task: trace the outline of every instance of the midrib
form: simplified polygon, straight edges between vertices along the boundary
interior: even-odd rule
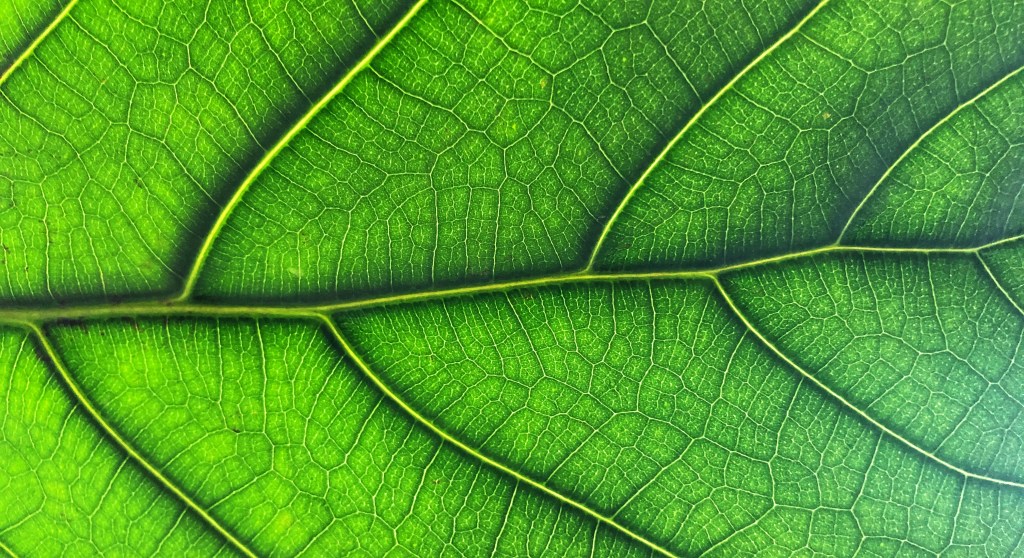
[[[172,298],[120,303],[94,304],[63,304],[58,306],[48,303],[0,309],[0,322],[19,324],[111,317],[182,316],[256,316],[301,318],[342,311],[454,297],[576,283],[624,281],[710,280],[730,272],[798,259],[831,254],[960,255],[973,257],[992,247],[1024,239],[1023,233],[977,247],[963,248],[909,248],[833,245],[716,267],[636,272],[580,272],[538,276],[452,288],[433,288],[397,294],[382,294],[324,303],[283,302],[254,305],[195,301]]]
[[[463,287],[425,290],[403,294],[374,296],[325,304],[230,305],[195,302],[190,299],[201,270],[221,229],[252,183],[293,138],[381,51],[428,0],[418,0],[390,31],[320,99],[279,138],[241,182],[212,225],[185,278],[181,293],[170,299],[104,305],[30,306],[0,310],[0,322],[27,328],[33,331],[53,362],[53,366],[104,431],[169,490],[243,553],[254,554],[121,438],[78,389],[70,372],[64,367],[42,328],[46,323],[107,317],[190,316],[282,317],[314,320],[323,323],[372,382],[416,421],[475,458],[607,524],[663,555],[672,555],[669,551],[623,526],[521,474],[510,467],[480,453],[439,428],[410,407],[373,373],[336,327],[329,314],[339,311],[535,287],[577,283],[618,281],[703,280],[715,285],[731,311],[766,347],[837,402],[926,459],[966,477],[1024,489],[1024,484],[972,473],[947,462],[896,433],[861,410],[791,360],[753,325],[734,303],[719,279],[723,273],[829,253],[962,254],[980,257],[983,249],[1024,238],[1023,234],[974,248],[888,248],[833,245],[713,268],[642,272],[601,273],[592,271],[594,263],[611,228],[632,197],[659,163],[711,105],[759,62],[792,36],[830,0],[822,0],[795,26],[736,75],[685,124],[633,184],[603,228],[583,272],[536,277]],[[0,86],[68,14],[78,0],[71,0],[63,10],[0,76]],[[873,187],[847,221],[847,226],[884,178],[921,140],[963,108],[1021,70],[1018,69],[952,112],[909,147]],[[990,271],[992,281],[1003,290]],[[0,543],[0,550],[10,551]]]
[[[156,467],[144,459],[101,415],[78,388],[70,371],[63,366],[45,334],[43,325],[62,321],[109,317],[184,316],[276,317],[309,320],[327,328],[344,352],[379,390],[419,424],[484,464],[530,485],[558,501],[574,508],[618,531],[662,555],[674,556],[668,549],[589,507],[586,503],[574,500],[517,471],[514,467],[483,454],[442,429],[404,401],[372,371],[363,359],[350,345],[331,317],[331,313],[339,311],[532,287],[587,282],[680,280],[686,279],[707,281],[718,289],[722,299],[740,322],[766,347],[835,402],[928,461],[965,477],[1016,488],[1024,488],[1024,483],[974,473],[946,461],[892,430],[801,367],[758,330],[740,310],[719,280],[720,276],[729,272],[832,253],[866,254],[870,253],[979,256],[984,249],[1023,239],[1023,234],[973,248],[897,248],[830,246],[766,258],[717,268],[639,273],[581,273],[541,277],[475,286],[369,298],[323,305],[289,306],[247,306],[169,301],[165,300],[118,305],[0,310],[0,323],[5,322],[32,330],[51,358],[58,373],[104,431],[182,502],[201,516],[211,527],[242,552],[253,555],[246,545],[199,506]]]

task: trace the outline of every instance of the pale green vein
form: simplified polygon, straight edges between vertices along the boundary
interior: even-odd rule
[[[585,272],[534,277],[459,287],[425,290],[405,293],[379,295],[327,303],[305,303],[287,302],[258,305],[241,305],[180,301],[153,300],[128,303],[9,308],[0,308],[0,320],[18,324],[24,322],[40,322],[110,317],[179,316],[215,316],[234,317],[257,316],[292,318],[307,318],[316,314],[386,305],[571,283],[692,279],[699,280],[711,279],[723,273],[775,263],[833,253],[918,254],[941,254],[974,256],[982,250],[1024,238],[1023,234],[973,248],[907,248],[833,245],[712,268],[637,272]]]
[[[485,464],[531,486],[558,501],[570,506],[611,527],[664,556],[676,556],[672,552],[612,519],[592,509],[585,504],[569,498],[537,481],[485,455],[455,438],[415,410],[386,385],[351,346],[331,318],[326,315],[321,315],[322,320],[334,338],[339,343],[346,354],[381,392],[412,418],[445,441]]]
[[[376,56],[411,20],[428,0],[418,0],[400,20],[328,91],[299,118],[293,125],[264,155],[238,186],[229,200],[222,209],[203,242],[185,279],[181,292],[175,299],[181,301],[186,300],[194,289],[200,272],[213,244],[233,210],[239,203],[248,189],[256,179],[271,162],[298,133],[302,131],[313,118],[352,81],[359,72],[370,64]]]
[[[50,361],[50,365],[55,369],[78,403],[100,428],[120,448],[181,502],[193,511],[213,529],[244,555],[255,558],[256,554],[222,525],[135,449],[101,414],[74,379],[44,332],[39,326],[33,323],[22,324],[33,331],[41,347]]]
[[[12,558],[18,558],[18,556],[5,544],[0,539],[0,548],[4,553]]]
[[[982,267],[993,284],[1002,294],[1005,298],[1017,311],[1024,318],[1024,310],[1011,294],[1005,289],[1001,282],[994,273],[989,266],[983,255],[979,251],[976,255]]]
[[[585,266],[584,271],[592,270],[598,256],[613,226],[632,198],[647,179],[675,146],[712,106],[740,80],[781,45],[792,37],[830,1],[822,0],[799,21],[796,25],[742,69],[690,118],[678,133],[670,140],[650,163],[639,177],[632,185],[602,229]]]
[[[947,469],[969,478],[1017,488],[1024,488],[1024,483],[993,477],[972,472],[951,463],[921,447],[898,433],[892,430],[866,412],[862,410],[798,364],[782,351],[770,340],[758,330],[743,312],[739,308],[716,276],[712,280],[720,294],[726,304],[747,329],[757,337],[765,347],[769,349],[779,358],[801,375],[842,405],[878,429],[912,450]]]
[[[13,72],[18,68],[53,31],[68,15],[73,7],[77,4],[78,0],[70,0],[65,7],[50,23],[26,48],[11,64],[0,76],[0,86],[2,86]]]
[[[843,238],[859,213],[880,186],[891,174],[923,141],[967,107],[974,105],[977,101],[1019,73],[1024,67],[1024,65],[1010,72],[968,100],[960,104],[942,118],[936,122],[922,134],[899,155],[887,168],[862,199],[845,223],[835,242],[837,244],[842,243]]]

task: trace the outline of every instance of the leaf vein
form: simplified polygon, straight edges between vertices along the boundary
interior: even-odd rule
[[[22,323],[23,327],[27,326],[33,333],[51,365],[68,388],[75,401],[95,423],[103,433],[113,441],[118,448],[139,465],[167,491],[177,498],[180,502],[193,511],[210,527],[244,555],[253,558],[257,556],[249,547],[231,532],[150,462],[125,439],[103,416],[74,379],[46,334],[41,327],[33,323]]]
[[[78,0],[70,0],[64,8],[42,31],[25,49],[0,75],[0,87],[4,84],[11,74],[27,60],[35,50],[54,30],[68,15],[73,7],[77,4]]]
[[[320,317],[330,333],[341,347],[347,356],[385,396],[403,410],[410,417],[433,433],[471,457],[482,462],[492,468],[512,477],[516,480],[527,484],[547,495],[556,499],[617,530],[661,555],[672,557],[677,556],[673,552],[633,531],[615,520],[602,514],[582,503],[568,497],[474,449],[459,440],[433,423],[414,409],[386,385],[353,348],[330,317],[322,313]]]
[[[632,198],[647,179],[666,157],[679,141],[722,96],[733,88],[735,84],[780,46],[799,32],[801,28],[821,10],[831,0],[822,0],[801,19],[797,24],[774,43],[749,63],[727,83],[687,121],[677,134],[669,141],[648,165],[639,177],[630,187],[602,229],[587,261],[584,271],[592,270],[598,256],[613,226]]]
[[[1024,488],[1024,483],[975,473],[962,468],[949,462],[921,447],[888,427],[855,405],[822,381],[799,365],[755,327],[748,317],[740,310],[720,281],[715,276],[712,280],[724,301],[731,311],[762,344],[804,378],[811,382],[834,400],[860,417],[879,430],[913,451],[945,468],[962,476],[1001,485],[1019,488]]]
[[[1024,65],[1008,73],[987,87],[971,98],[957,106],[950,112],[927,129],[892,162],[864,196],[846,221],[837,238],[836,244],[841,244],[849,228],[868,201],[897,167],[926,139],[964,109],[974,105],[979,100],[1024,70]]]
[[[376,56],[411,20],[428,0],[418,0],[383,38],[379,40],[343,77],[314,104],[276,141],[244,178],[220,212],[210,230],[206,235],[184,281],[182,290],[175,300],[182,301],[186,300],[191,296],[202,268],[214,242],[236,206],[240,203],[246,192],[255,180],[298,133],[302,131],[313,118],[350,83],[361,70],[367,67]]]
[[[819,255],[835,253],[924,254],[974,255],[988,248],[1023,239],[1023,234],[971,248],[904,248],[834,245],[712,268],[630,272],[598,272],[546,275],[458,287],[431,289],[394,294],[379,294],[359,298],[321,303],[282,302],[258,305],[211,303],[157,299],[113,304],[69,304],[58,306],[0,308],[0,322],[8,322],[17,326],[29,322],[111,317],[132,317],[181,315],[194,316],[222,316],[245,317],[260,316],[294,318],[307,318],[324,313],[470,295],[580,282],[645,281],[688,279],[709,279],[728,272]]]

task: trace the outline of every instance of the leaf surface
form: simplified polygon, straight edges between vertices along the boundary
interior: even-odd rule
[[[924,1],[525,2],[510,0],[153,4],[82,0],[64,5],[10,2],[0,28],[0,339],[0,549],[12,555],[715,556],[1024,556],[1024,106],[1024,6],[1008,0]]]

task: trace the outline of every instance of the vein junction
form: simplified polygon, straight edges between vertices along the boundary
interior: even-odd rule
[[[201,302],[174,297],[146,301],[87,305],[54,305],[0,309],[0,321],[17,325],[28,323],[37,324],[50,321],[112,317],[133,317],[175,315],[204,316],[268,316],[306,318],[329,314],[333,312],[418,301],[569,283],[612,281],[711,280],[730,272],[816,256],[841,253],[912,254],[956,254],[973,256],[986,249],[1021,239],[1024,235],[1019,235],[974,248],[891,248],[834,245],[730,265],[710,268],[636,272],[600,272],[588,271],[478,284],[471,286],[422,290],[398,294],[386,294],[322,303],[283,302],[258,305]]]

